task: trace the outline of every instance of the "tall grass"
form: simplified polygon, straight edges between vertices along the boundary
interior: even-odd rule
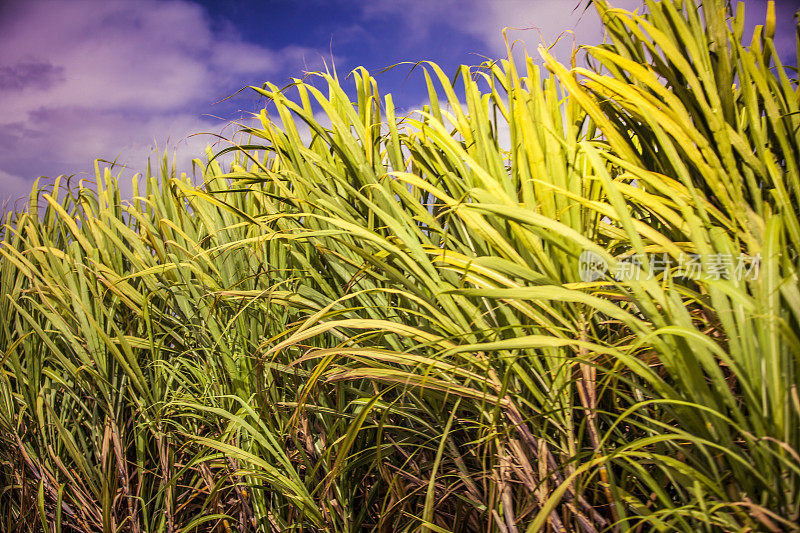
[[[591,68],[566,67],[539,48],[546,70],[528,55],[460,69],[452,80],[433,63],[420,63],[430,93],[424,110],[402,117],[368,72],[357,68],[344,83],[331,73],[281,89],[269,83],[254,89],[269,101],[256,127],[244,127],[231,169],[221,170],[212,153],[200,188],[163,163],[129,204],[121,200],[116,178],[98,170],[98,184],[32,191],[28,209],[7,215],[0,247],[0,345],[2,349],[0,506],[5,530],[160,531],[755,531],[797,530],[800,519],[800,400],[797,389],[800,306],[798,285],[800,113],[796,70],[782,66],[774,45],[774,9],[744,46],[742,5],[732,18],[724,2],[647,1],[646,16],[622,11],[594,0],[611,38],[607,45],[585,48]],[[760,257],[758,275],[680,277],[677,264],[696,253],[709,273],[715,257]],[[607,262],[609,274],[593,281],[581,280],[579,257],[587,249]],[[631,255],[661,258],[663,270],[626,261]],[[634,276],[617,280],[610,274],[632,266]]]

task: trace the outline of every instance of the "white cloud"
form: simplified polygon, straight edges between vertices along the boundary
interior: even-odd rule
[[[38,61],[49,64],[63,72],[59,84],[38,84],[36,79],[30,79],[23,90],[6,90],[1,93],[5,122],[25,120],[29,111],[42,107],[72,106],[103,110],[121,108],[160,111],[204,99],[213,80],[212,70],[202,57],[212,43],[210,31],[199,6],[183,2],[159,2],[144,0],[131,4],[112,2],[77,1],[31,2],[0,38],[0,45],[4,51],[1,61],[5,65],[13,66],[28,61]]]
[[[596,44],[602,41],[603,33],[601,23],[594,7],[586,8],[586,0],[495,0],[491,1],[473,0],[441,0],[434,2],[421,2],[417,0],[397,0],[391,3],[365,3],[362,9],[365,17],[397,16],[405,20],[410,31],[415,33],[417,38],[422,38],[439,27],[433,24],[446,24],[454,31],[465,32],[481,40],[487,47],[487,52],[496,57],[506,57],[506,50],[502,34],[502,29],[509,26],[508,36],[510,43],[517,39],[522,40],[533,57],[538,58],[537,47],[541,42],[550,45],[561,39],[551,52],[561,61],[568,61],[573,44],[573,37],[580,44]],[[644,5],[644,0],[611,0],[613,6],[631,10]]]
[[[574,43],[581,44],[596,44],[602,42],[603,30],[596,9],[590,6],[587,10],[585,1],[580,3],[576,0],[542,0],[538,1],[502,0],[503,1],[485,3],[485,12],[476,17],[469,17],[465,22],[465,29],[486,42],[495,54],[502,54],[506,51],[501,32],[503,27],[515,28],[508,32],[509,40],[523,39],[532,55],[536,54],[536,47],[543,42],[548,46],[559,40],[554,49],[561,60],[567,59]],[[644,4],[643,0],[612,0],[612,5],[629,10],[634,9]]]
[[[99,157],[111,160],[118,156],[134,170],[143,170],[151,150],[180,142],[178,163],[186,172],[191,172],[190,155],[202,155],[206,142],[214,142],[214,138],[186,137],[193,132],[222,132],[224,121],[201,117],[198,110],[214,112],[212,104],[236,91],[248,76],[258,82],[319,54],[303,47],[293,46],[275,50],[243,41],[230,25],[216,32],[202,7],[186,0],[137,0],[133,2],[113,2],[86,0],[20,2],[12,6],[13,14],[0,20],[0,198],[28,187],[37,174],[93,173],[92,161]]]
[[[280,59],[277,54],[256,44],[241,42],[222,42],[212,48],[211,64],[218,69],[237,74],[250,74],[273,71],[280,63]]]

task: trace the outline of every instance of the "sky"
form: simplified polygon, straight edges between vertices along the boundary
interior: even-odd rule
[[[602,31],[593,7],[587,10],[585,0],[0,0],[0,206],[27,195],[35,178],[68,175],[93,179],[96,157],[124,164],[124,177],[142,171],[159,150],[175,157],[177,170],[191,173],[191,160],[217,139],[202,132],[232,136],[236,121],[246,119],[265,104],[251,91],[236,92],[244,87],[270,81],[281,87],[307,72],[334,66],[341,77],[359,65],[375,73],[382,93],[391,92],[399,109],[412,109],[426,102],[422,73],[405,64],[378,75],[383,68],[406,61],[433,60],[451,74],[459,64],[474,64],[506,54],[501,29],[512,26],[509,37],[524,41],[532,54],[542,39],[549,44],[566,35],[554,49],[558,58],[568,59],[573,40],[590,44],[602,42]],[[800,0],[777,0],[778,48],[785,54],[794,58],[793,12],[800,6]],[[764,20],[766,0],[745,0],[749,28]],[[610,0],[614,6],[632,9],[642,4],[641,0]]]

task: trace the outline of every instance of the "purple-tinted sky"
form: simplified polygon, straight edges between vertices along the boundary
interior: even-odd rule
[[[511,37],[525,40],[532,51],[542,38],[551,43],[564,30],[573,30],[581,43],[599,42],[602,34],[593,9],[582,13],[587,0],[330,0],[0,0],[0,200],[25,196],[34,178],[69,173],[91,178],[94,158],[118,159],[134,171],[141,171],[155,147],[177,149],[178,170],[191,172],[190,158],[201,154],[210,137],[187,137],[196,132],[234,133],[228,122],[258,109],[260,101],[248,92],[216,104],[242,87],[272,81],[279,85],[333,60],[340,75],[361,64],[374,72],[400,61],[434,60],[451,73],[459,63],[478,64],[482,56],[499,57],[505,52],[500,30],[506,26],[538,29],[512,32]],[[382,92],[392,92],[399,107],[410,108],[425,102],[424,89],[416,72],[407,78],[409,67],[402,67],[377,76]],[[800,5],[799,0],[778,0],[778,44],[785,57],[794,57],[794,12]],[[745,0],[750,26],[763,21],[766,0]],[[612,4],[630,9],[641,5],[641,0],[612,0]],[[560,42],[556,55],[567,58],[571,37]]]

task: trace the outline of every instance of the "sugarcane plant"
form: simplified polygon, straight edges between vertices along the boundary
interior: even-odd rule
[[[358,67],[342,81],[335,71],[251,89],[265,98],[264,109],[224,148],[195,161],[199,185],[167,163],[134,179],[132,200],[123,200],[117,176],[98,166],[96,183],[34,185],[27,208],[6,214],[0,246],[0,484],[0,521],[8,531],[563,531],[783,531],[800,529],[800,396],[797,389],[800,348],[800,206],[800,95],[796,66],[784,66],[775,46],[775,10],[770,2],[765,23],[745,37],[743,3],[734,12],[725,1],[647,0],[639,13],[616,9],[604,0],[593,0],[608,35],[604,45],[582,47],[566,66],[544,48],[460,69],[452,78],[430,61],[415,64],[429,91],[423,109],[401,111],[366,70]]]

